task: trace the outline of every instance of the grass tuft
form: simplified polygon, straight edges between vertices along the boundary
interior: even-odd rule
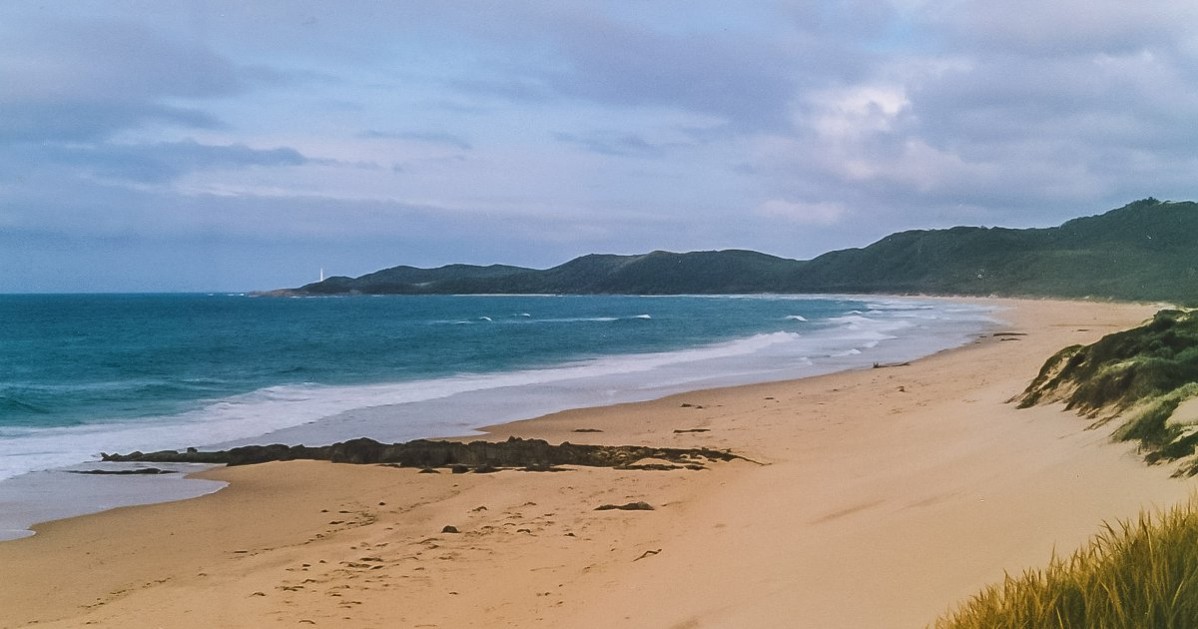
[[[1066,559],[1054,556],[1046,569],[1029,570],[1018,576],[1007,575],[1002,583],[990,586],[958,608],[934,622],[935,629],[1087,629],[1194,628],[1198,619],[1198,499],[1192,497],[1189,502],[1157,514],[1142,512],[1137,520],[1108,524],[1088,544]]]

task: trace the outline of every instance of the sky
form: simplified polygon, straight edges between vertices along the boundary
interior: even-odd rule
[[[798,259],[870,243],[895,231],[967,225],[1041,228],[1143,199],[1198,200],[1198,4],[1191,1],[1013,0],[676,1],[672,0],[308,1],[4,0],[0,13],[0,292],[245,291],[302,285],[325,274],[355,276],[394,265],[509,264],[546,268],[584,254],[743,248]]]

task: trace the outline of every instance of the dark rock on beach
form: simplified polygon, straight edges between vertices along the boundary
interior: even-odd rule
[[[468,470],[487,471],[500,468],[547,469],[562,465],[609,467],[628,466],[648,457],[686,465],[706,461],[727,461],[744,457],[727,451],[704,448],[659,448],[647,446],[607,446],[564,443],[553,445],[541,439],[522,439],[513,437],[501,442],[474,441],[469,443],[450,441],[418,440],[402,443],[384,444],[368,438],[361,438],[319,447],[274,445],[241,447],[220,451],[161,451],[149,453],[103,454],[103,461],[178,462],[238,465],[303,459],[360,464],[383,464],[420,468],[449,468],[457,474]]]
[[[607,504],[602,505],[596,508],[595,511],[614,510],[654,510],[654,507],[647,503],[642,501],[632,502],[621,505]]]
[[[154,467],[142,468],[114,470],[97,469],[83,470],[67,470],[69,473],[91,475],[152,475],[171,474],[176,472],[172,470],[166,470]]]

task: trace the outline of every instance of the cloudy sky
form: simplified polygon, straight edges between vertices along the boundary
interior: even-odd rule
[[[0,16],[0,292],[81,291],[247,290],[299,285],[327,274],[358,275],[395,264],[506,263],[546,268],[583,253],[749,248],[796,259],[869,243],[893,231],[958,225],[1047,226],[1144,197],[1198,200],[1198,2],[1178,1],[1041,0],[649,1],[344,2],[310,1],[4,0]]]

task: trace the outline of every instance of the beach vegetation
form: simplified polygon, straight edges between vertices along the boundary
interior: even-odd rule
[[[990,586],[934,623],[936,629],[1029,629],[1033,628],[1082,629],[1136,629],[1149,628],[1174,629],[1193,628],[1198,617],[1198,500],[1192,500],[1164,512],[1142,512],[1137,520],[1106,524],[1089,543],[1066,558],[1054,556],[1045,569],[1030,569],[1018,575],[1007,575],[1002,582]]]
[[[1198,414],[1191,418],[1179,412],[1187,400],[1198,397],[1198,311],[1169,309],[1158,312],[1151,320],[1136,328],[1108,335],[1091,345],[1067,347],[1048,359],[1034,380],[1018,399],[1020,407],[1063,401],[1067,407],[1094,420],[1096,426],[1118,421],[1111,434],[1115,440],[1137,442],[1147,462],[1154,463],[1193,457],[1198,446]],[[1191,475],[1198,473],[1198,462],[1190,461],[1181,465],[1180,474]]]

